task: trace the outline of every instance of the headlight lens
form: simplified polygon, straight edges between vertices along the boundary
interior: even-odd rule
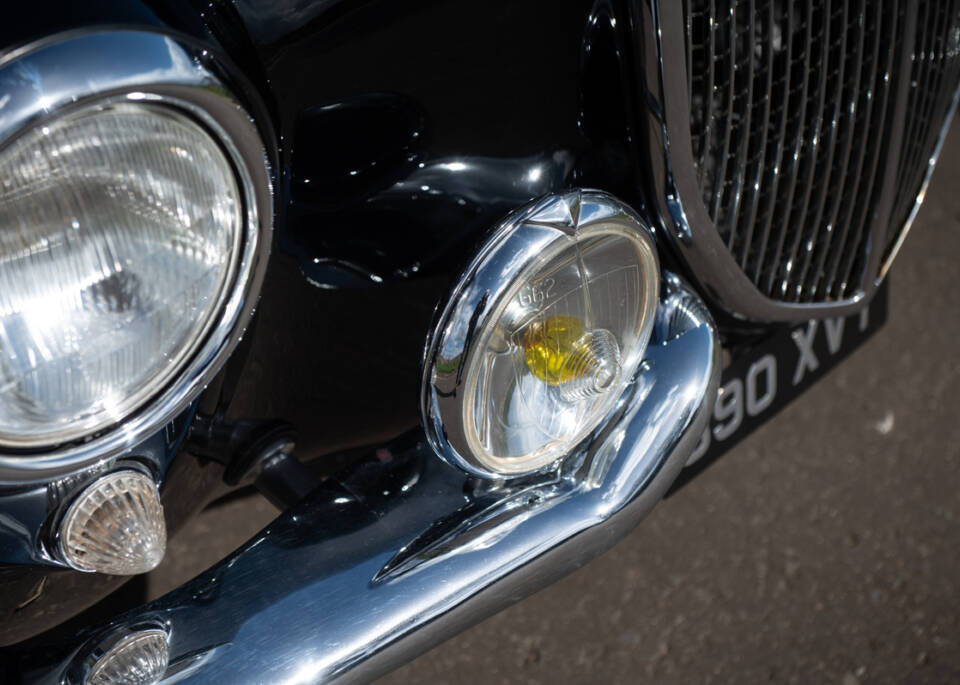
[[[89,106],[56,119],[16,139],[0,156],[0,444],[25,448],[53,445],[80,438],[117,422],[146,402],[175,377],[214,323],[233,279],[242,237],[242,198],[232,166],[216,140],[192,119],[169,106],[124,102]]]
[[[643,356],[655,313],[659,279],[658,265],[649,234],[632,213],[608,195],[588,192],[545,200],[530,213],[506,225],[470,269],[442,321],[426,383],[426,414],[442,453],[452,453],[460,465],[483,476],[508,476],[533,472],[566,455],[591,431],[603,422],[635,374]]]

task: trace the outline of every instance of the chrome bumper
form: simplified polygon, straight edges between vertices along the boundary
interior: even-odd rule
[[[227,559],[165,597],[81,634],[76,644],[63,647],[56,661],[32,672],[31,681],[57,683],[105,636],[147,625],[160,626],[169,634],[171,663],[163,683],[275,683],[354,682],[369,681],[586,563],[629,532],[665,493],[697,443],[715,397],[719,374],[719,344],[706,307],[678,279],[666,276],[647,357],[630,389],[619,402],[616,417],[591,437],[560,471],[520,483],[483,484],[438,459],[420,434],[362,464],[336,483],[331,481],[309,495]]]

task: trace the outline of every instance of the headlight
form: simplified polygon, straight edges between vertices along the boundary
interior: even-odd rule
[[[659,277],[657,261],[648,231],[634,214],[611,197],[599,192],[550,198],[508,220],[468,270],[445,311],[430,349],[424,382],[425,419],[439,451],[479,475],[502,476],[530,473],[563,457],[604,420],[636,372],[650,334],[657,296]]]
[[[195,122],[171,108],[143,103],[123,103],[91,106],[50,121],[14,141],[0,155],[0,345],[0,443],[20,447],[57,444],[89,434],[119,421],[174,378],[203,338],[223,302],[236,268],[242,225],[242,199],[231,164],[215,139]]]
[[[63,34],[24,47],[0,65],[0,370],[0,483],[42,482],[118,456],[137,454],[158,466],[161,445],[171,448],[175,433],[159,430],[179,416],[221,369],[249,323],[266,269],[273,223],[273,197],[269,159],[273,149],[268,116],[254,89],[207,49],[152,31],[103,29]]]

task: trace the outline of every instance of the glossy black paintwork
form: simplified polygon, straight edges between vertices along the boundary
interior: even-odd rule
[[[72,501],[72,497],[97,477],[102,470],[93,468],[49,485],[30,485],[18,489],[6,488],[0,496],[0,646],[17,642],[42,629],[54,626],[64,618],[90,605],[119,586],[125,578],[71,571],[55,558],[55,523]],[[117,461],[116,466],[143,469],[152,474],[161,485],[169,532],[173,534],[208,501],[226,490],[221,477],[222,469],[219,465],[203,463],[179,453],[194,413],[192,409],[136,448],[136,453]]]
[[[57,33],[113,26],[152,28],[159,30],[173,30],[201,38],[208,33],[198,13],[187,0],[169,0],[159,3],[148,0],[90,0],[80,3],[74,3],[61,0],[32,0],[28,2],[6,3],[4,9],[4,21],[0,23],[0,48],[4,53],[35,41],[43,40]]]
[[[346,450],[389,440],[418,424],[419,364],[433,310],[484,236],[509,211],[535,197],[577,186],[606,189],[641,211],[647,205],[634,161],[641,152],[635,131],[626,13],[613,1],[418,0],[401,4],[391,0],[104,0],[85,2],[41,0],[7,9],[0,25],[0,49],[24,45],[59,32],[111,26],[139,26],[186,35],[223,57],[225,73],[253,91],[240,93],[257,114],[274,163],[277,204],[273,252],[256,317],[241,346],[200,402],[200,410],[222,421],[282,421],[296,427],[299,456],[342,462]],[[0,566],[0,645],[18,641],[81,609],[116,586],[118,579],[86,574]],[[218,468],[181,451],[164,491],[165,506],[173,529],[221,487]],[[0,559],[25,561],[36,552],[40,493],[2,503],[9,535],[0,534]]]
[[[280,418],[293,422],[301,433],[297,452],[307,457],[389,438],[417,423],[418,365],[432,309],[488,231],[509,211],[537,196],[578,185],[609,189],[640,208],[644,205],[632,161],[628,80],[621,58],[622,38],[611,20],[610,2],[526,3],[457,1],[396,4],[391,2],[240,2],[235,5],[263,62],[278,118],[283,201],[274,255],[247,364],[225,415],[231,419]]]
[[[256,87],[268,120],[260,123],[277,140],[277,215],[274,252],[248,352],[230,361],[239,382],[217,403],[227,419],[287,420],[297,425],[305,457],[390,437],[416,423],[417,368],[432,308],[488,230],[507,212],[537,196],[579,185],[609,190],[641,210],[645,206],[634,166],[630,81],[623,55],[625,20],[615,29],[613,3],[580,0],[562,3],[471,0],[423,1],[399,4],[385,0],[241,2],[186,0],[93,2],[81,6],[44,0],[19,9],[0,31],[0,45],[20,45],[61,30],[114,25],[143,25],[186,33],[228,57],[228,65]]]

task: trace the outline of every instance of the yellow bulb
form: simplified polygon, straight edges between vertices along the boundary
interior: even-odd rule
[[[583,365],[571,363],[583,355],[583,346],[581,342],[585,332],[585,327],[582,321],[576,317],[567,315],[556,315],[536,320],[530,325],[523,336],[523,345],[527,366],[536,377],[551,386],[561,385],[578,377],[584,370]]]
[[[620,373],[620,354],[616,340],[610,332],[602,329],[588,331],[580,319],[567,315],[556,315],[535,321],[527,328],[522,341],[527,365],[533,375],[550,386],[559,387],[562,399],[573,402],[606,393],[616,382]]]

